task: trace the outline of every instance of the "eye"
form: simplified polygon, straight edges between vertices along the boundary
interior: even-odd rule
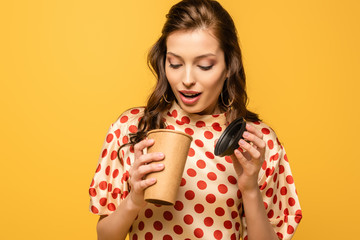
[[[169,67],[175,69],[179,69],[177,68],[181,67],[181,64],[169,64]]]
[[[214,65],[206,66],[201,66],[199,65],[198,67],[203,70],[205,71],[210,70],[213,66]]]

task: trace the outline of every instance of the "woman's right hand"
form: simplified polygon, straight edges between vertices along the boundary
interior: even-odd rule
[[[129,181],[131,189],[129,195],[131,201],[136,207],[141,208],[145,206],[146,202],[144,199],[144,190],[151,185],[155,184],[156,180],[155,178],[143,179],[148,173],[160,171],[164,169],[164,164],[160,163],[152,163],[164,159],[164,154],[159,152],[146,154],[143,154],[143,150],[153,145],[155,140],[151,139],[145,139],[134,145],[134,151],[135,159],[133,164],[129,171],[129,175],[130,177]]]

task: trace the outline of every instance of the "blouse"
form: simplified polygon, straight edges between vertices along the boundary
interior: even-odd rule
[[[192,136],[193,140],[190,147],[175,205],[167,206],[148,203],[138,214],[129,231],[130,240],[145,239],[163,240],[178,239],[247,239],[247,227],[241,192],[238,188],[236,174],[230,157],[219,157],[214,155],[214,145],[227,125],[225,113],[214,115],[206,115],[190,114],[184,111],[174,102],[164,119],[167,128],[184,132]],[[97,167],[89,189],[90,199],[90,212],[99,215],[110,215],[128,194],[130,190],[129,181],[129,170],[134,160],[134,148],[128,145],[121,149],[118,157],[118,150],[121,145],[128,143],[129,139],[129,133],[137,133],[138,123],[143,115],[144,108],[133,108],[124,112],[110,128],[104,142]],[[291,239],[302,217],[301,210],[290,167],[285,150],[272,129],[263,122],[250,122],[263,133],[263,139],[266,143],[265,159],[258,175],[258,183],[268,218],[280,239]]]

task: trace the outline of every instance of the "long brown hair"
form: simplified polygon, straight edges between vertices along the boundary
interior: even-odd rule
[[[225,81],[222,93],[222,99],[219,95],[219,106],[222,111],[226,111],[229,122],[239,117],[243,117],[249,121],[259,121],[258,114],[252,112],[246,109],[248,98],[246,92],[246,79],[242,61],[242,56],[238,41],[237,32],[233,20],[229,14],[217,1],[211,0],[184,0],[172,6],[166,17],[167,18],[162,30],[162,34],[148,53],[147,62],[150,69],[157,79],[157,82],[154,90],[150,96],[144,111],[144,115],[139,122],[138,132],[130,135],[130,140],[129,144],[133,145],[145,138],[146,134],[149,130],[166,127],[163,121],[163,115],[172,105],[167,102],[176,100],[165,74],[165,62],[167,49],[166,42],[169,35],[174,32],[180,30],[185,30],[190,31],[200,29],[211,30],[214,36],[216,37],[225,56],[225,63],[229,72],[229,78]]]

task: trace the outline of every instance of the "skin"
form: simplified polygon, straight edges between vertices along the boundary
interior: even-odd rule
[[[227,69],[224,58],[224,53],[220,48],[218,42],[211,32],[206,30],[199,30],[195,31],[176,31],[167,38],[166,76],[181,108],[189,113],[206,114],[215,114],[220,113],[218,99],[227,75]],[[231,157],[237,176],[237,183],[242,195],[248,231],[248,239],[265,240],[278,239],[267,217],[262,198],[258,185],[258,175],[264,159],[266,145],[263,139],[263,134],[251,124],[247,124],[243,136],[246,141],[240,139],[239,144],[246,151],[242,153],[236,149]],[[125,239],[127,234],[139,211],[147,204],[144,198],[144,190],[155,183],[156,179],[143,179],[146,174],[162,170],[164,165],[156,162],[165,158],[162,153],[143,154],[143,150],[154,144],[154,140],[146,139],[134,145],[135,159],[129,173],[131,190],[129,194],[112,214],[108,216],[101,216],[97,225],[98,239]],[[182,102],[179,90],[188,90],[201,92],[201,97],[194,105],[188,105]]]

